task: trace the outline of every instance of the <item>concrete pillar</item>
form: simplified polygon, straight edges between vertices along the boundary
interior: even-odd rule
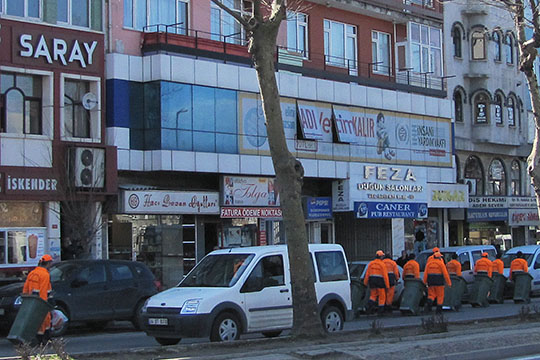
[[[444,208],[445,209],[441,209],[442,214],[441,215],[442,220],[443,236],[443,247],[448,247],[450,243],[449,234],[449,228],[448,213],[448,209]]]
[[[405,249],[405,233],[404,218],[397,218],[395,219],[391,219],[392,229],[392,253],[394,258],[401,256],[401,252]]]
[[[45,206],[45,225],[47,229],[46,235],[45,248],[45,252],[49,254],[53,257],[54,261],[59,261],[61,258],[61,247],[60,224],[60,202],[47,202]]]

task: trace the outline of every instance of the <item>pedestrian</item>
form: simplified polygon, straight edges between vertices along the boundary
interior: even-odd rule
[[[375,259],[371,261],[368,265],[364,279],[364,285],[369,286],[370,290],[370,296],[368,304],[368,313],[378,305],[378,312],[379,316],[383,315],[386,302],[386,289],[390,287],[389,282],[387,268],[383,261],[385,255],[382,250],[377,250]]]
[[[28,275],[23,288],[23,294],[31,294],[36,295],[45,301],[48,301],[52,288],[50,278],[49,270],[52,264],[52,257],[45,253],[40,260],[37,267],[32,271]],[[48,312],[40,327],[37,334],[37,339],[40,344],[46,343],[50,338],[51,315]]]
[[[404,266],[403,269],[403,279],[419,279],[420,277],[420,267],[418,263],[415,259],[416,257],[414,253],[411,253],[408,257],[409,260],[407,262]]]
[[[528,266],[527,262],[523,257],[523,253],[519,250],[516,255],[516,257],[511,263],[510,269],[509,280],[513,280],[513,274],[516,273],[523,273],[528,272]]]
[[[433,255],[434,259],[428,262],[425,269],[423,282],[428,285],[428,299],[426,305],[425,311],[429,313],[436,300],[437,304],[436,312],[439,314],[442,313],[442,307],[444,300],[444,294],[445,284],[451,287],[452,283],[445,265],[441,258],[442,258],[442,254],[438,252]]]
[[[415,235],[414,250],[417,257],[421,252],[425,250],[425,241],[424,243],[425,236],[424,232],[422,230],[418,230]]]
[[[492,269],[493,267],[492,262],[488,257],[488,253],[484,252],[480,255],[483,256],[475,262],[474,270],[475,274],[479,274],[486,275],[491,278],[492,276]]]
[[[408,255],[406,250],[403,250],[401,254],[401,257],[396,260],[397,265],[398,265],[403,268],[404,266],[407,262],[409,260]]]
[[[386,303],[385,310],[391,313],[392,309],[393,300],[395,292],[395,287],[400,277],[399,269],[395,261],[393,261],[391,257],[388,253],[383,260],[385,264],[388,272],[389,286],[386,291]]]
[[[446,265],[449,275],[462,276],[462,268],[461,263],[457,260],[459,256],[455,253],[453,253],[451,257],[452,257],[452,260],[447,263],[449,264]]]
[[[496,255],[496,259],[492,262],[492,274],[499,273],[497,274],[503,275],[504,268],[504,264],[502,260],[501,259],[502,254],[501,253],[497,253]]]
[[[434,259],[434,254],[439,253],[440,253],[440,249],[438,247],[434,247],[432,250],[432,254],[428,257],[426,263]],[[445,262],[444,261],[444,259],[443,261],[441,257],[441,261]]]

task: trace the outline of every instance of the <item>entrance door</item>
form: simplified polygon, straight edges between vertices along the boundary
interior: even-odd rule
[[[334,225],[330,222],[326,223],[321,223],[321,235],[320,242],[324,244],[331,244],[335,242],[334,239],[333,226]]]

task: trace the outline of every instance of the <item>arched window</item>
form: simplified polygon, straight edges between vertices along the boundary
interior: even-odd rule
[[[488,188],[488,195],[506,195],[506,176],[503,164],[501,160],[495,159],[491,162],[489,169],[488,178],[489,185]]]
[[[484,60],[486,56],[485,45],[485,34],[483,30],[477,30],[472,33],[471,38],[471,49],[472,59],[475,60]]]
[[[511,34],[507,34],[505,37],[505,46],[506,62],[509,64],[513,64],[514,62],[513,43],[513,38]]]
[[[515,126],[516,122],[515,121],[516,110],[515,112],[516,105],[515,107],[515,101],[513,97],[511,95],[507,100],[507,111],[508,125],[511,126]]]
[[[494,113],[495,123],[501,125],[499,124],[503,124],[503,96],[499,93],[495,95],[494,104]]]
[[[42,78],[39,76],[34,76],[25,74],[2,72],[0,76],[0,114],[1,120],[0,131],[6,133],[29,134],[42,134]]]
[[[501,61],[502,57],[501,44],[501,36],[499,32],[498,31],[494,31],[492,35],[492,39],[494,43],[494,57],[495,61]]]
[[[461,31],[458,26],[454,26],[452,33],[453,42],[454,50],[454,56],[460,58],[462,57],[462,46]]]
[[[480,92],[474,96],[473,104],[474,108],[474,117],[475,123],[488,123],[490,115],[490,100],[487,94],[483,92]]]
[[[511,178],[511,186],[512,196],[520,196],[521,194],[521,178],[520,165],[518,161],[517,160],[513,160],[511,164],[511,170],[510,174]]]
[[[464,174],[465,183],[469,185],[469,195],[483,195],[484,189],[484,173],[481,162],[479,158],[475,156],[470,156],[467,160],[465,165]]]
[[[464,121],[463,114],[463,97],[462,93],[459,89],[455,89],[457,90],[454,90],[453,101],[454,99],[455,120],[457,122],[462,122]]]

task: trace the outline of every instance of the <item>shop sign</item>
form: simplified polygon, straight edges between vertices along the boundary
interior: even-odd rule
[[[392,165],[361,164],[362,173],[358,174],[351,174],[351,182],[355,184],[353,189],[351,185],[351,196],[352,200],[357,201],[385,202],[399,202],[428,203],[427,190],[427,168],[417,168]]]
[[[508,208],[507,197],[501,196],[469,196],[469,209],[497,209]]]
[[[511,196],[509,197],[508,198],[508,206],[509,208],[520,209],[536,209],[537,207],[536,197],[517,197]]]
[[[350,199],[349,195],[350,191],[350,180],[337,180],[332,182],[332,209],[334,212],[347,211],[351,211],[350,204]]]
[[[332,125],[331,116],[331,111],[329,107],[321,107],[316,103],[301,101],[297,101],[298,113],[298,117],[304,138],[314,140],[324,140],[324,134],[331,134]]]
[[[508,221],[508,208],[481,208],[471,209],[470,207],[467,211],[467,220],[471,222],[497,221]]]
[[[219,194],[216,192],[194,192],[172,191],[125,191],[123,197],[123,210],[125,213],[140,214],[219,214]]]
[[[223,179],[222,204],[229,206],[279,206],[279,194],[275,186],[275,178],[252,177],[224,176]]]
[[[332,199],[329,197],[308,197],[304,198],[306,214],[306,219],[316,220],[317,219],[325,219],[332,218]]]
[[[428,197],[428,206],[431,208],[468,208],[469,200],[468,189],[467,185],[461,184],[443,184],[427,183]]]
[[[84,42],[79,43],[77,39],[70,43],[63,39],[54,37],[47,39],[44,35],[36,36],[24,33],[19,36],[19,44],[21,48],[18,55],[22,57],[39,59],[41,57],[45,59],[51,65],[53,61],[66,66],[70,63],[78,62],[81,67],[85,68],[93,63],[94,52],[98,44],[98,41]]]
[[[540,226],[538,211],[537,209],[509,209],[509,216],[508,221],[510,226]]]
[[[37,177],[27,177],[21,176],[21,177],[7,174],[9,175],[5,175],[5,186],[4,186],[6,193],[46,193],[57,192],[57,180],[53,178]]]
[[[282,213],[281,208],[249,207],[222,207],[220,215],[221,218],[282,218]]]
[[[366,202],[354,202],[354,213],[356,218],[427,218],[428,212],[428,208],[426,203],[408,203],[386,202]]]

